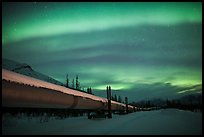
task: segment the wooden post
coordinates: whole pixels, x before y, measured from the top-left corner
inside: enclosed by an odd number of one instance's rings
[[[127,115],[128,113],[128,98],[126,96],[125,98],[126,110]]]
[[[88,119],[91,119],[91,114],[90,116],[91,111],[89,109],[88,112]]]
[[[108,87],[107,85],[107,92],[108,106],[108,118],[112,118],[111,105],[111,87],[110,86]]]
[[[133,109],[134,111],[135,112],[136,112],[136,108],[135,105]]]

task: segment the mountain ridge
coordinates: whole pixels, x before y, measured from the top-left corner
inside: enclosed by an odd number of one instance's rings
[[[31,66],[25,63],[21,63],[8,59],[3,58],[2,61],[2,68],[15,72],[21,74],[32,77],[38,79],[48,82],[58,85],[64,86],[64,84],[58,81],[53,78],[51,78],[51,77],[41,73],[34,70],[33,69]]]

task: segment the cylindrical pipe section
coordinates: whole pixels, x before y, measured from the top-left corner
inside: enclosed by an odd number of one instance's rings
[[[26,76],[17,73],[2,69],[2,106],[5,107],[14,107],[47,108],[61,108],[74,109],[105,110],[125,110],[126,105],[118,102],[112,101],[111,100],[111,87],[107,85],[107,99],[96,96],[65,88],[64,87],[53,84],[43,81]],[[128,105],[129,110],[133,109],[133,106]]]
[[[44,88],[32,87],[34,86],[20,84],[12,82],[9,82],[5,80],[2,80],[2,106],[5,107],[24,107],[51,108],[58,108],[79,109],[96,109],[100,108],[103,104],[103,102],[92,100],[90,99],[77,96],[70,95],[62,92],[52,90]]]

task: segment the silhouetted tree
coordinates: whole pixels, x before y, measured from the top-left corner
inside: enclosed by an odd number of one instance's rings
[[[78,80],[78,89],[81,90],[80,82]]]
[[[67,73],[66,82],[66,87],[69,87],[69,80],[68,75]]]
[[[78,76],[77,74],[76,79],[76,89],[79,89]]]
[[[74,88],[74,78],[72,81],[72,88]]]
[[[90,94],[92,94],[92,90],[90,86]]]
[[[92,94],[92,89],[91,88],[87,88],[87,93]]]
[[[151,106],[149,99],[147,102],[147,106],[145,107],[150,107],[150,104]]]
[[[121,96],[118,96],[118,102],[122,103],[122,99]]]
[[[114,98],[114,99],[117,103],[117,95],[115,93]]]

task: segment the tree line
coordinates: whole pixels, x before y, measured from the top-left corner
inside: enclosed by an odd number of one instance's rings
[[[188,95],[181,98],[175,99],[157,99],[147,100],[143,100],[138,102],[134,102],[130,103],[132,105],[142,109],[143,108],[155,108],[155,107],[163,109],[170,108],[174,108],[178,109],[194,111],[198,111],[202,112],[202,95]]]
[[[81,82],[80,84],[78,75],[76,75],[76,79],[73,78],[71,81],[71,84],[70,82],[68,74],[66,76],[66,86],[65,87],[77,90],[85,93],[92,94],[93,94],[92,89],[91,87],[86,88],[87,90],[86,92],[85,88],[81,87]]]

